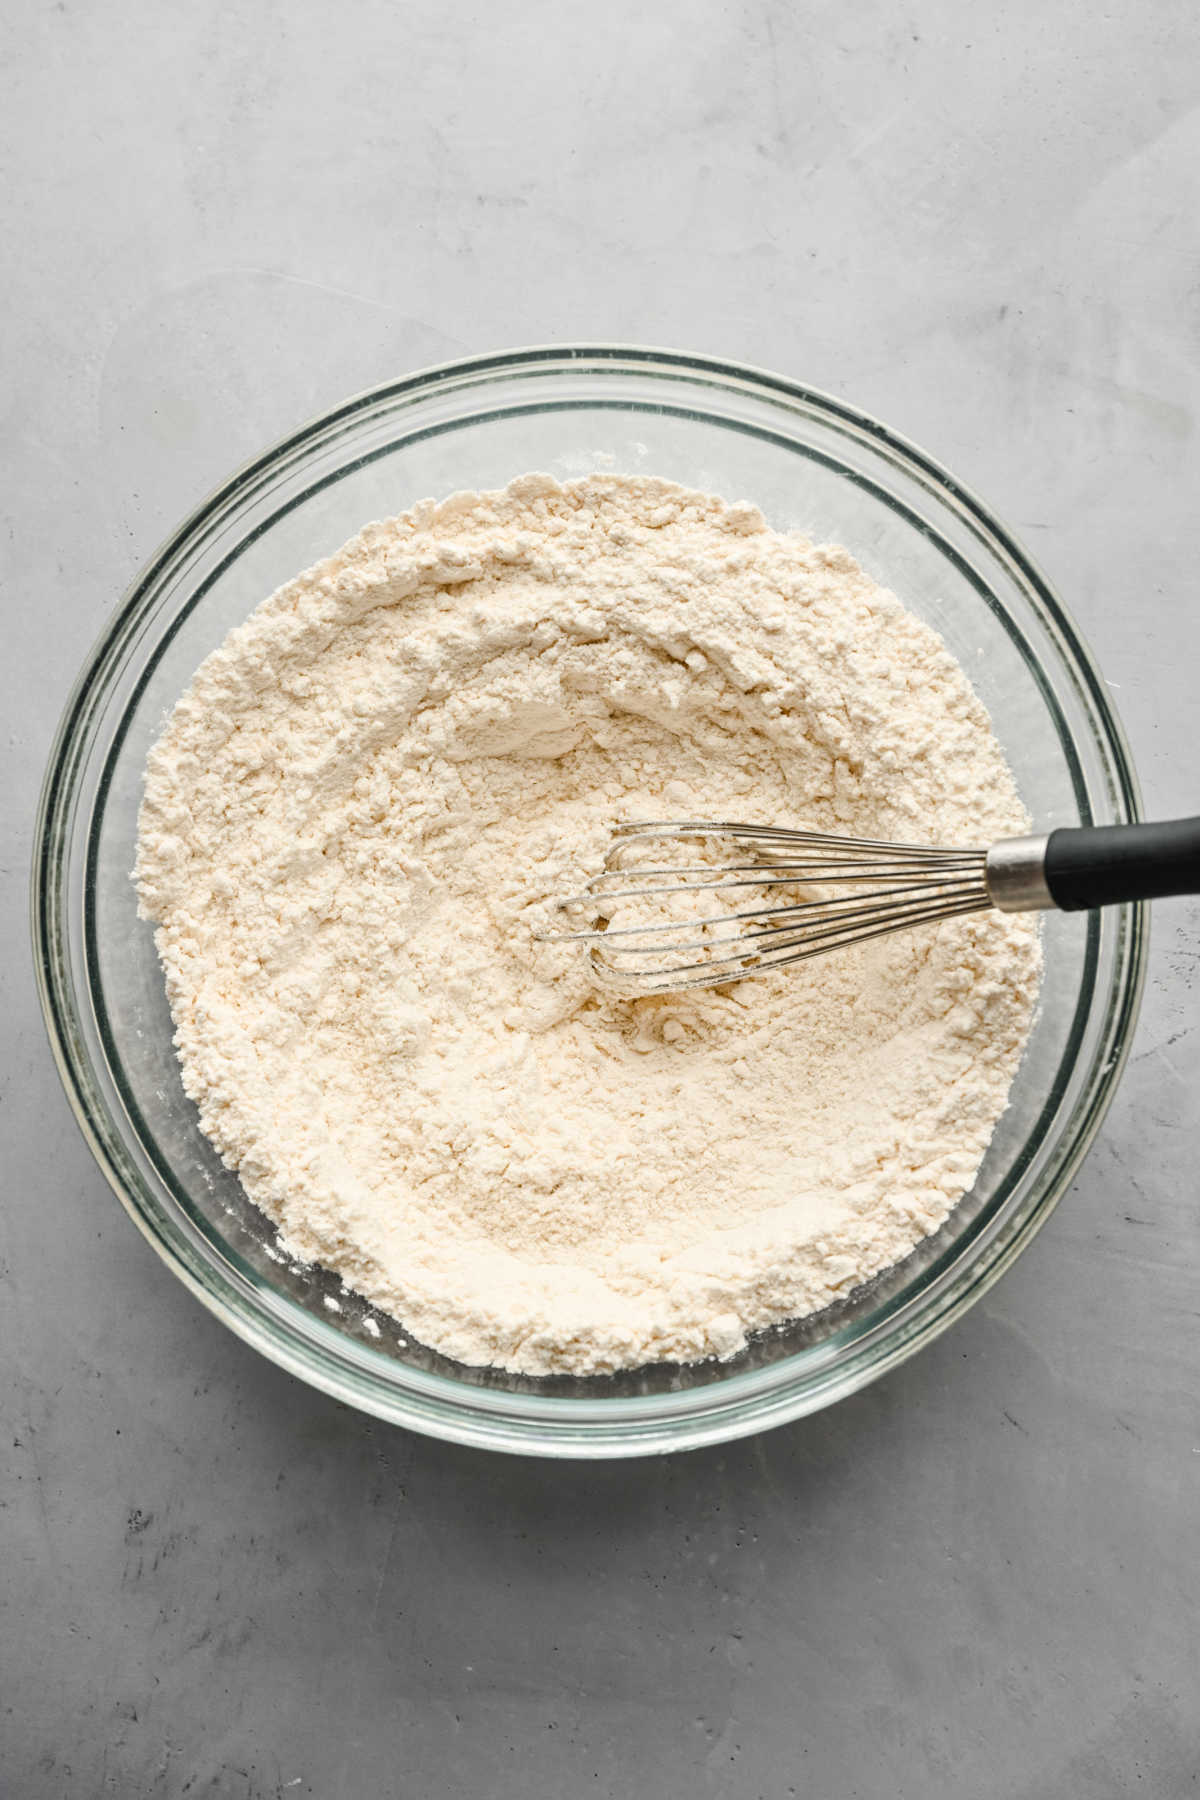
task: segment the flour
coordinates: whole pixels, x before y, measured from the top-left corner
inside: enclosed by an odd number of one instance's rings
[[[534,938],[553,918],[548,900],[600,865],[611,821],[644,816],[736,817],[916,841],[979,844],[1028,823],[986,715],[940,640],[840,550],[769,530],[758,512],[649,479],[524,477],[497,494],[462,494],[377,525],[266,600],[203,665],[149,758],[136,872],[142,914],[155,921],[184,1079],[206,1134],[295,1255],[328,1266],[427,1344],[463,1361],[542,1374],[731,1355],[753,1328],[818,1309],[901,1257],[942,1222],[972,1181],[1007,1096],[1030,1022],[1040,968],[1037,934],[1027,920],[990,914],[899,935],[727,987],[631,1000],[597,985],[579,949]]]

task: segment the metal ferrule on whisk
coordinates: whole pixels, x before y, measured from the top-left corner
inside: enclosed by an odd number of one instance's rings
[[[1000,911],[1021,912],[1052,909],[1055,903],[1047,883],[1045,870],[1048,834],[1040,834],[1000,840],[988,850],[985,865],[985,880],[990,900]]]

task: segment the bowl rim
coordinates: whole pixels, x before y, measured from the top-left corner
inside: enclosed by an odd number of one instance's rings
[[[152,1197],[148,1207],[134,1194],[94,1113],[83,1076],[89,1054],[72,1024],[74,1009],[57,950],[64,893],[54,852],[61,835],[53,827],[70,817],[74,777],[88,745],[87,723],[127,637],[151,603],[159,576],[245,488],[386,404],[537,372],[584,372],[589,366],[694,381],[790,402],[852,430],[905,464],[1011,564],[1060,643],[1093,711],[1117,787],[1112,797],[1128,819],[1141,817],[1140,792],[1127,741],[1103,679],[1071,616],[1036,563],[976,494],[911,440],[844,400],[753,365],[665,348],[587,342],[498,351],[443,362],[361,391],[296,428],[237,467],[175,527],[136,574],[93,643],[69,692],[52,742],[35,817],[30,902],[36,983],[51,1050],[76,1121],[112,1190],[148,1242],[204,1305],[254,1348],[311,1385],[377,1416],[453,1441],[521,1453],[576,1457],[638,1455],[731,1440],[815,1410],[877,1378],[948,1328],[1015,1260],[1060,1200],[1099,1129],[1127,1058],[1145,977],[1148,913],[1144,905],[1126,908],[1106,1020],[1107,1060],[1096,1073],[1086,1112],[1060,1140],[1042,1192],[1007,1238],[927,1310],[865,1355],[866,1343],[892,1312],[867,1322],[857,1336],[858,1361],[823,1383],[785,1373],[811,1351],[706,1386],[640,1396],[571,1398],[480,1387],[392,1363],[390,1381],[354,1369],[356,1345],[306,1313],[303,1332],[292,1321],[304,1310],[255,1279],[256,1304],[244,1302]],[[314,1351],[313,1325],[332,1353],[324,1360]]]

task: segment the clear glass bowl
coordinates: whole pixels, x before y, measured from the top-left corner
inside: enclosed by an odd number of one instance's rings
[[[854,409],[776,376],[704,358],[610,345],[524,350],[447,365],[373,390],[306,426],[240,470],[175,531],[133,586],[81,672],[55,742],[41,802],[33,894],[36,958],[48,1030],[68,1094],[101,1168],[130,1215],[188,1288],[249,1343],[305,1380],[366,1411],[425,1432],[486,1447],[561,1456],[613,1456],[684,1448],[755,1432],[842,1398],[916,1350],[976,1301],[1035,1234],[1070,1180],[1108,1105],[1135,1026],[1147,937],[1141,908],[1046,920],[1044,985],[1037,1021],[1006,1112],[973,1189],[940,1232],[905,1261],[827,1313],[760,1336],[730,1364],[651,1368],[610,1378],[537,1380],[463,1368],[412,1343],[394,1322],[342,1294],[336,1279],[281,1257],[273,1230],[205,1142],[180,1082],[160,967],[130,882],[143,763],[166,715],[201,661],[274,587],[341,544],[366,522],[457,489],[499,487],[521,472],[644,471],[761,506],[772,524],[843,544],[945,638],[988,708],[1030,811],[1040,827],[1137,817],[1136,777],[1104,687],[1072,621],[1023,551],[973,496],[922,452]]]

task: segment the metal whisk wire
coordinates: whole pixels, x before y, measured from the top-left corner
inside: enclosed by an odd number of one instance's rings
[[[557,903],[562,915],[588,918],[588,925],[542,935],[587,946],[599,974],[641,993],[671,992],[686,987],[714,986],[903,929],[987,909],[992,904],[985,878],[987,850],[916,846],[725,821],[645,821],[616,826],[602,870],[576,894]],[[682,863],[640,860],[647,850],[690,843],[732,846],[732,854],[748,860]],[[692,911],[676,912],[676,903],[688,896],[750,895],[756,889],[763,901],[699,918]],[[625,912],[644,918],[646,905],[670,915],[647,923],[624,923]],[[810,897],[805,889],[850,886],[852,892]],[[775,890],[800,890],[793,900]]]

